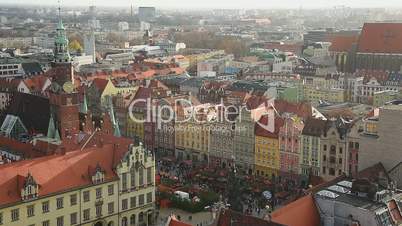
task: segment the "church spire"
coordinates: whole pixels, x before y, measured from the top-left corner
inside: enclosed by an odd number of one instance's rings
[[[70,63],[71,59],[68,48],[68,41],[63,23],[61,17],[61,9],[60,2],[59,0],[58,15],[58,22],[56,30],[55,44],[54,51],[54,63]]]
[[[80,113],[87,114],[88,112],[88,108],[86,94],[85,92],[84,95],[83,101],[80,106]]]

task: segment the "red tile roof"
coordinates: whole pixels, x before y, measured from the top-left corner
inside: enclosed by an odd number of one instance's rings
[[[169,223],[168,226],[192,226],[189,224],[187,224],[183,222],[177,220],[173,218],[171,218]]]
[[[99,90],[102,92],[103,92],[109,81],[110,80],[98,78],[95,78],[93,81],[93,83],[97,88]]]
[[[328,41],[332,43],[329,49],[330,51],[337,52],[347,52],[351,50],[352,49],[352,45],[358,41],[358,36],[354,36],[338,35],[333,35],[328,38]]]
[[[359,39],[358,46],[358,52],[365,53],[393,53],[398,54],[402,53],[402,23],[365,23],[363,27],[362,32]]]
[[[275,221],[271,222],[260,218],[258,218],[240,213],[229,209],[223,209],[221,211],[218,219],[214,226],[279,226],[282,224],[279,224]],[[313,226],[315,225],[310,225]]]
[[[310,104],[308,103],[292,103],[282,100],[275,99],[275,105],[274,103],[275,108],[280,114],[285,113],[291,113],[295,114],[299,117],[306,119],[312,116],[312,109]]]
[[[273,221],[282,224],[289,226],[320,226],[320,216],[316,206],[313,198],[311,195],[307,195],[273,212],[271,215]]]
[[[111,180],[117,177],[113,169],[116,165],[117,161],[126,153],[127,149],[126,147],[111,145],[105,145],[101,148],[93,147],[83,151],[76,151],[68,152],[63,155],[55,155],[17,162],[0,166],[0,194],[0,206],[17,202],[21,200],[21,191],[17,188],[20,181],[21,177],[26,177],[29,172],[40,186],[39,196],[49,195],[53,193],[60,192],[88,185],[92,183],[91,179],[91,175],[88,175],[88,169],[95,168],[98,163],[105,172],[105,180]]]
[[[278,137],[280,126],[281,128],[284,124],[284,120],[283,119],[279,117],[275,117],[275,131],[272,133],[266,129],[262,128],[259,124],[256,123],[255,128],[255,134],[256,136],[260,136],[272,138],[277,139]],[[263,115],[259,121],[262,125],[267,125],[268,120],[268,116],[267,115]]]

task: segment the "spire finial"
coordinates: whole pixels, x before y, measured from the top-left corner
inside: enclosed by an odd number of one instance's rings
[[[58,0],[58,6],[59,4],[58,11],[59,21],[61,18],[61,0]]]

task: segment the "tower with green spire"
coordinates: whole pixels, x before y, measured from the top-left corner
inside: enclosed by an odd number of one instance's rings
[[[56,30],[55,42],[54,53],[54,63],[57,64],[67,64],[71,63],[71,57],[69,53],[68,45],[69,43],[63,23],[61,17],[61,7],[58,8],[59,14],[59,19],[58,24]]]

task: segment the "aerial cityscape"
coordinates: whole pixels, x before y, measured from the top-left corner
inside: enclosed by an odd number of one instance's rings
[[[253,0],[190,1],[70,0],[30,0],[24,1],[0,0],[0,226],[308,226],[402,226],[402,2],[394,0],[375,1],[352,0],[348,1],[300,0],[267,1]]]

